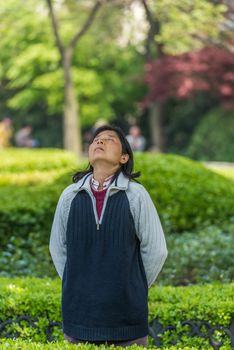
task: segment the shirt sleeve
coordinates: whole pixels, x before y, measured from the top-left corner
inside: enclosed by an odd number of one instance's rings
[[[59,199],[56,209],[52,225],[51,233],[50,238],[49,248],[52,259],[52,260],[60,278],[62,279],[64,269],[66,261],[67,256],[66,247],[66,233],[65,212],[64,199],[64,195],[62,194]]]
[[[164,234],[160,220],[157,211],[151,198],[149,194],[144,187],[140,185],[137,190],[137,194],[138,194],[132,204],[132,210],[134,218],[137,234],[140,241],[140,251],[148,283],[148,288],[152,285],[156,279],[163,266],[168,254],[166,242]]]

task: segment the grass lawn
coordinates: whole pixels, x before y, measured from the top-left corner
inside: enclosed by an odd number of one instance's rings
[[[205,162],[204,164],[211,170],[212,170],[217,173],[229,178],[233,180],[234,180],[234,163],[215,162]]]

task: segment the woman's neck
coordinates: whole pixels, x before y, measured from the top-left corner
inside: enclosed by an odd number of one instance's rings
[[[119,166],[107,169],[103,169],[103,167],[94,167],[93,172],[93,177],[99,184],[99,188],[97,189],[101,190],[103,187],[104,182],[106,178],[110,176],[115,174],[119,167],[117,167]]]

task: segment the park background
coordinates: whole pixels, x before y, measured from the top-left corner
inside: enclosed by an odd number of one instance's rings
[[[47,340],[42,332],[46,320],[61,321],[59,306],[60,284],[50,257],[48,247],[50,230],[56,203],[63,189],[69,184],[75,171],[87,165],[84,140],[97,121],[121,126],[127,135],[130,125],[138,124],[147,141],[146,152],[135,154],[135,169],[142,172],[141,183],[147,188],[157,208],[168,243],[169,255],[165,265],[149,295],[150,320],[157,316],[164,325],[175,324],[186,319],[205,320],[228,327],[234,316],[233,289],[234,265],[233,239],[234,231],[234,142],[234,7],[232,1],[122,0],[104,1],[46,0],[10,0],[0,5],[0,121],[7,117],[12,120],[13,133],[25,125],[33,126],[33,135],[41,147],[31,149],[14,147],[14,137],[9,147],[0,150],[0,299],[0,318],[2,322],[24,315],[39,317],[39,335],[28,325],[14,325],[13,330],[4,328],[1,334],[0,348],[52,349],[52,345],[42,344]],[[185,339],[177,346],[201,349],[209,349],[208,339]],[[55,349],[69,346],[62,343],[62,333],[55,330]],[[19,331],[23,340],[18,342],[6,340],[4,336]],[[170,347],[170,338],[166,333],[163,345]],[[222,349],[230,349],[228,339]],[[218,332],[217,339],[222,339],[222,332]]]

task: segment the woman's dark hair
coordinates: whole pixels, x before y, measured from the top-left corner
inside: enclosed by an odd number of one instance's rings
[[[130,145],[124,134],[124,133],[120,127],[108,125],[103,125],[95,130],[92,136],[90,143],[91,144],[98,134],[104,131],[108,130],[113,131],[117,134],[122,146],[122,154],[127,154],[129,155],[129,159],[126,163],[121,165],[121,166],[117,171],[112,181],[118,176],[120,172],[124,172],[122,173],[131,180],[133,180],[138,181],[134,179],[140,176],[140,172],[137,172],[133,173],[134,164],[133,153]],[[77,182],[87,174],[93,172],[93,168],[92,165],[88,164],[87,169],[82,171],[79,171],[74,174],[72,178],[73,182]]]

